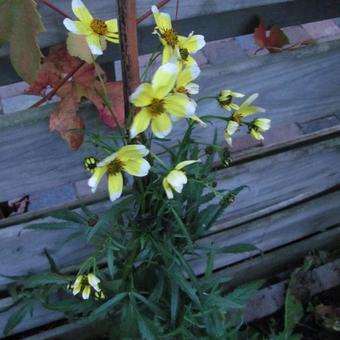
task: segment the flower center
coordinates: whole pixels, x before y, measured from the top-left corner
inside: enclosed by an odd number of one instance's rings
[[[180,48],[179,51],[181,58],[185,61],[187,60],[189,56],[189,53],[188,49],[184,48]]]
[[[98,19],[93,19],[90,25],[91,29],[96,33],[100,35],[104,35],[108,32],[108,28],[105,22],[105,21]]]
[[[115,175],[123,170],[125,164],[119,159],[115,159],[111,162],[108,164],[108,168],[107,170],[108,174],[113,175]]]
[[[225,100],[219,100],[219,102],[221,105],[222,106],[227,106],[231,104],[232,100],[232,96],[230,95],[228,95]]]
[[[164,29],[161,33],[161,37],[165,40],[167,44],[173,47],[178,43],[178,37],[176,32],[172,29]]]
[[[175,90],[179,93],[187,94],[188,93],[187,89],[183,86],[179,87]]]
[[[153,116],[157,116],[161,114],[165,111],[164,104],[164,100],[154,98],[148,108],[150,112]]]

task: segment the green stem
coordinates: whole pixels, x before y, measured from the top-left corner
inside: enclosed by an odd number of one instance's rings
[[[217,97],[215,96],[205,96],[207,97],[202,97],[196,100],[197,103],[204,100],[211,99],[217,100]]]

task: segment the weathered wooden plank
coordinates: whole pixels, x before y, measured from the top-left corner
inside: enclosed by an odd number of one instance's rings
[[[259,291],[247,305],[244,318],[245,322],[248,322],[265,317],[272,314],[281,309],[284,305],[286,289],[288,281],[283,281]],[[321,292],[339,285],[340,281],[339,271],[340,269],[340,260],[336,260],[336,261],[329,263],[314,269],[306,274],[306,279],[305,288],[311,296],[313,296]]]
[[[338,214],[340,203],[340,190],[336,192],[308,201],[261,218],[236,227],[237,228],[223,230],[223,221],[219,227],[222,231],[213,235],[208,236],[200,241],[200,244],[207,246],[213,244],[217,247],[221,247],[244,243],[253,244],[261,250],[265,252],[271,250],[325,230],[330,227],[340,224],[340,215]],[[251,253],[246,253],[231,255],[219,254],[215,256],[214,268],[217,270],[238,262],[259,253],[257,250]],[[206,261],[199,256],[195,259],[191,259],[196,274],[201,274],[205,272]]]
[[[340,69],[338,65],[340,54],[340,43],[332,43],[297,52],[289,52],[278,55],[255,58],[251,61],[229,66],[209,68],[202,72],[201,84],[202,95],[218,93],[221,88],[230,88],[248,93],[257,92],[261,94],[258,103],[267,109],[269,115],[273,121],[273,127],[298,121],[304,121],[339,111],[340,101],[337,90],[340,86]],[[47,106],[36,110],[30,110],[12,114],[0,120],[0,178],[2,178],[0,201],[15,197],[22,194],[50,188],[86,178],[87,174],[82,168],[81,161],[85,153],[85,147],[76,152],[71,152],[65,144],[58,136],[48,133],[47,117],[54,106]],[[198,114],[222,113],[215,103],[202,102],[198,110]],[[198,129],[197,135],[204,141],[211,141],[213,129]],[[175,139],[180,137],[183,131],[178,123],[171,136]],[[97,115],[86,105],[82,111],[85,116]],[[18,158],[24,165],[24,169],[18,165]],[[221,132],[219,140],[220,144],[224,143]],[[86,126],[92,126],[90,121]]]
[[[214,227],[216,232],[234,226],[232,220],[239,222],[239,216],[262,210],[266,214],[266,208],[276,203],[280,209],[291,203],[289,199],[299,196],[300,200],[308,198],[308,194],[314,195],[340,184],[340,175],[336,170],[340,165],[340,137],[336,140],[324,141],[311,146],[285,152],[278,155],[273,155],[261,160],[257,160],[239,165],[234,168],[220,171],[219,182],[222,187],[233,188],[242,184],[250,185],[251,190],[242,192],[234,205],[224,215],[225,223],[222,222]],[[18,275],[33,271],[45,270],[49,267],[43,251],[46,247],[56,260],[61,268],[78,262],[84,257],[88,250],[85,243],[79,240],[65,245],[61,250],[60,245],[66,236],[66,232],[41,232],[26,230],[20,234],[23,224],[5,228],[0,231],[0,244],[4,245],[0,250],[0,266],[6,275]],[[335,199],[322,201],[314,207],[312,203],[306,203],[312,211],[307,213],[299,205],[291,216],[284,210],[289,215],[281,219],[280,214],[275,218],[271,214],[263,223],[262,228],[254,222],[246,223],[243,229],[235,228],[208,238],[203,242],[208,243],[216,239],[219,244],[230,244],[242,242],[254,242],[261,248],[267,250],[297,239],[326,227],[323,223],[329,223],[336,224],[336,219],[340,218],[336,212],[339,206],[339,197],[334,194]],[[228,264],[221,255],[216,262],[217,267],[222,267]],[[329,217],[323,222],[314,217],[327,213]],[[0,286],[6,284],[9,280],[0,277]],[[241,258],[230,256],[227,261],[239,261]],[[261,239],[266,232],[270,235],[269,239]],[[203,265],[200,261],[197,270],[202,271]],[[302,224],[300,229],[293,226],[298,222]],[[292,233],[286,233],[290,228],[294,228]],[[279,238],[279,233],[283,233],[283,239]],[[330,161],[334,168],[329,167]]]

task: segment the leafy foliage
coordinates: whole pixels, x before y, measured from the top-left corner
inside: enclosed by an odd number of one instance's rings
[[[56,95],[62,99],[51,114],[49,123],[51,131],[57,131],[67,142],[71,148],[78,149],[83,142],[85,125],[83,120],[78,113],[82,98],[87,98],[95,105],[103,122],[110,128],[114,128],[117,121],[120,126],[124,125],[123,91],[121,82],[107,82],[104,72],[100,67],[92,64],[81,64],[80,60],[69,55],[65,46],[61,45],[50,49],[49,55],[45,58],[35,81],[30,87],[27,92],[28,94],[43,95],[51,88],[57,90]],[[66,75],[81,67],[62,87],[58,88],[60,83]],[[105,82],[103,84],[98,77],[98,72]]]
[[[23,0],[2,0],[0,3],[0,45],[8,41],[10,45],[10,59],[13,66],[17,73],[27,82],[31,84],[34,82],[37,76],[40,65],[40,61],[42,56],[37,41],[37,34],[45,30],[39,14],[36,9],[36,2],[32,0],[21,1]]]

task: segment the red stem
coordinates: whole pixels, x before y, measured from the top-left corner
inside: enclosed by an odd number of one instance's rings
[[[41,3],[47,6],[53,10],[66,18],[70,18],[67,14],[52,4],[47,0],[37,0]]]
[[[38,107],[53,97],[62,86],[78,71],[79,71],[81,67],[86,63],[84,62],[82,62],[74,69],[70,72],[59,82],[57,86],[46,95],[38,101],[31,106],[30,108],[36,108]]]

